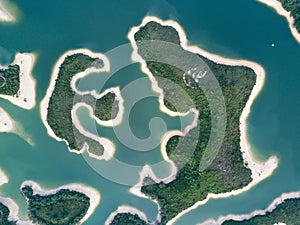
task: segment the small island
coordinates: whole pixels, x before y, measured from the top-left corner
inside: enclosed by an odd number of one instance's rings
[[[50,136],[59,141],[64,140],[67,144],[70,151],[78,153],[81,153],[87,150],[90,155],[98,159],[109,159],[113,153],[113,146],[108,140],[95,137],[86,133],[77,119],[76,114],[77,107],[88,107],[93,118],[101,125],[106,125],[115,124],[111,121],[120,120],[120,108],[122,108],[123,101],[118,88],[112,88],[99,95],[93,91],[81,92],[76,88],[76,84],[77,80],[82,78],[93,72],[97,72],[108,71],[109,67],[109,61],[101,54],[96,54],[86,49],[80,49],[65,53],[58,61],[52,74],[51,82],[46,95],[41,104],[41,116]],[[106,153],[109,150],[109,154]]]
[[[32,75],[32,71],[35,60],[35,55],[30,53],[17,53],[15,58],[11,65],[7,66],[0,66],[0,98],[3,98],[20,107],[29,110],[35,107],[36,101],[36,91],[35,89],[36,83]]]
[[[31,181],[25,181],[21,187],[21,191],[27,201],[28,207],[28,214],[30,219],[33,223],[53,225],[67,225],[83,223],[93,212],[98,205],[100,201],[100,194],[95,190],[89,187],[82,185],[76,184],[63,186],[58,189],[50,191],[44,191],[35,183]]]

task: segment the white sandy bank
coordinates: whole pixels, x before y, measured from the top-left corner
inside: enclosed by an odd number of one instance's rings
[[[15,124],[13,120],[9,115],[4,109],[0,107],[0,132],[8,133],[10,132],[14,133],[15,131]]]
[[[108,59],[105,55],[98,53],[94,53],[87,49],[79,49],[75,50],[71,50],[63,54],[56,63],[53,70],[51,77],[50,83],[45,96],[41,103],[40,108],[41,118],[47,130],[49,136],[53,138],[58,141],[63,141],[67,143],[69,151],[75,153],[80,154],[89,149],[86,143],[80,151],[70,149],[67,141],[56,136],[47,121],[48,108],[49,102],[55,87],[56,82],[59,72],[61,64],[64,62],[65,58],[71,55],[78,54],[80,53],[88,56],[92,58],[97,58],[103,60],[104,67],[98,69],[93,67],[89,68],[84,71],[74,75],[70,83],[70,86],[74,92],[79,95],[90,94],[96,98],[96,99],[104,96],[104,93],[98,95],[95,90],[91,91],[83,92],[77,90],[76,85],[77,80],[81,79],[88,75],[92,73],[103,72],[109,72],[110,68],[110,63]],[[77,104],[77,107],[74,106],[71,112],[72,118],[76,120],[73,121],[75,126],[83,135],[93,137],[92,139],[97,141],[101,143],[106,151],[102,157],[96,157],[95,155],[89,154],[93,157],[100,159],[104,159],[109,160],[113,155],[114,151],[113,144],[107,139],[95,137],[96,136],[84,130],[80,124],[74,112],[81,106],[86,106]],[[118,87],[107,90],[105,93],[112,92],[116,93],[116,98],[119,102],[119,111],[117,116],[115,119],[108,121],[102,121],[97,118],[96,122],[104,126],[115,126],[119,124],[122,120],[124,109],[123,103],[124,101],[121,95],[120,91]],[[96,118],[93,114],[92,118]]]
[[[208,220],[198,225],[218,225],[228,220],[234,220],[239,221],[248,220],[256,216],[261,215],[266,215],[267,212],[271,212],[276,209],[276,207],[282,203],[286,200],[291,199],[300,198],[300,191],[297,192],[287,193],[282,194],[281,196],[277,198],[271,203],[267,209],[263,210],[257,210],[251,213],[242,215],[229,215],[222,217],[220,217],[217,221],[213,220]],[[279,221],[278,225],[285,225],[284,223],[280,222]]]
[[[20,124],[12,119],[8,113],[2,108],[0,106],[0,133],[13,133],[17,135],[23,139],[29,144],[32,146],[34,145],[34,142],[30,136],[30,135],[25,132],[21,124]]]
[[[11,65],[19,65],[20,69],[20,87],[17,94],[13,96],[3,95],[0,94],[0,98],[3,98],[20,107],[28,110],[34,108],[34,107],[36,103],[36,82],[32,75],[32,71],[35,61],[35,55],[31,53],[17,53],[13,62]],[[0,65],[0,69],[5,69],[8,67],[1,67]]]
[[[182,27],[176,22],[171,20],[163,21],[156,17],[150,16],[146,16],[143,20],[140,26],[132,28],[128,35],[129,40],[130,40],[134,50],[132,57],[133,60],[141,63],[142,69],[149,77],[152,82],[153,89],[159,92],[163,92],[157,85],[155,79],[147,67],[145,61],[137,54],[137,46],[134,39],[134,35],[141,27],[145,26],[148,22],[153,21],[160,23],[161,25],[174,27],[177,31],[179,35],[182,47],[186,50],[203,56],[219,64],[223,64],[233,66],[245,66],[254,70],[257,76],[256,83],[253,89],[250,97],[242,113],[240,120],[241,144],[241,149],[244,161],[251,170],[252,172],[252,182],[242,189],[232,191],[227,193],[217,194],[209,194],[205,200],[197,202],[191,207],[185,210],[167,223],[172,225],[178,218],[192,210],[206,203],[210,198],[227,198],[231,196],[240,194],[250,189],[264,179],[270,176],[278,165],[278,161],[276,157],[271,157],[265,162],[258,162],[254,157],[252,153],[251,148],[247,140],[246,125],[246,121],[251,110],[251,105],[261,90],[263,86],[265,78],[265,70],[258,64],[250,61],[229,59],[210,53],[196,46],[189,46],[186,36]],[[141,173],[141,178],[139,183],[133,188],[130,191],[135,194],[142,197],[147,197],[139,190],[143,179],[147,176],[157,179],[151,170],[152,169],[146,167]],[[161,109],[167,113],[172,114],[167,110],[162,101]],[[169,178],[167,182],[172,181]],[[163,155],[167,156],[166,153]]]
[[[26,181],[24,182],[23,182],[20,188],[21,189],[25,186],[29,186],[32,188],[33,192],[34,195],[38,194],[42,196],[54,194],[58,192],[60,190],[66,189],[67,190],[79,192],[84,194],[90,198],[90,206],[86,214],[79,223],[82,223],[88,219],[93,213],[99,204],[100,202],[101,197],[99,192],[95,189],[90,187],[83,184],[77,184],[79,183],[65,185],[60,187],[56,189],[48,190],[46,190],[40,187],[36,182],[32,181]]]
[[[291,13],[284,9],[281,3],[282,2],[280,2],[276,0],[257,0],[257,1],[262,3],[272,8],[280,15],[285,17],[288,22],[289,26],[290,29],[293,36],[296,40],[299,44],[300,42],[300,35],[294,25],[294,21],[295,22],[293,17],[291,14]]]
[[[15,19],[12,15],[6,8],[2,2],[0,0],[0,22],[14,22],[15,20]]]
[[[9,182],[9,179],[6,175],[1,169],[0,167],[0,185],[1,187],[4,183],[5,184]]]

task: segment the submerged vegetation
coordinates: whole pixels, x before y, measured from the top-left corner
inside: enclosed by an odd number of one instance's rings
[[[14,221],[9,221],[8,217],[10,212],[7,206],[6,206],[0,202],[0,225],[14,225],[17,223]]]
[[[266,215],[262,215],[256,216],[248,220],[240,221],[229,220],[224,222],[222,225],[271,225],[279,223],[284,223],[288,225],[300,225],[300,198],[296,198],[298,199],[290,199],[286,200],[275,208],[272,212],[267,212]]]
[[[71,80],[73,76],[80,72],[82,72],[91,67],[102,68],[103,66],[103,61],[99,59],[94,59],[86,55],[80,53],[78,54],[74,54],[66,57],[59,69],[58,77],[56,81],[55,88],[49,102],[47,122],[49,124],[56,136],[66,140],[72,150],[81,150],[86,142],[89,146],[89,152],[93,153],[97,152],[97,156],[101,156],[103,153],[103,147],[100,143],[86,137],[79,132],[73,125],[71,115],[71,111],[75,103],[80,102],[84,102],[92,106],[96,105],[96,110],[94,106],[95,114],[100,118],[109,119],[112,115],[111,111],[114,103],[113,100],[114,96],[110,93],[100,99],[96,99],[90,95],[77,96],[70,86]]]
[[[200,88],[192,88],[186,85],[183,79],[184,72],[177,68],[168,64],[164,64],[159,62],[147,61],[146,58],[152,58],[161,51],[159,44],[156,49],[149,51],[150,48],[144,46],[140,47],[140,41],[147,40],[161,40],[171,42],[177,45],[180,43],[178,33],[173,27],[167,26],[163,26],[155,22],[149,22],[135,34],[135,39],[139,48],[138,53],[146,60],[147,66],[154,76],[158,78],[162,77],[174,82],[186,91],[196,107],[199,111],[199,126],[193,129],[199,129],[199,139],[194,153],[183,168],[179,171],[175,180],[168,184],[153,184],[142,186],[142,192],[153,199],[157,200],[161,208],[162,224],[165,224],[179,213],[201,200],[205,199],[208,193],[222,193],[245,187],[251,180],[251,171],[244,166],[241,153],[240,142],[239,119],[253,88],[256,80],[256,76],[253,70],[249,68],[240,66],[228,66],[215,63],[199,55],[199,60],[201,59],[205,62],[216,77],[222,90],[225,100],[227,115],[227,124],[225,137],[222,146],[213,162],[205,171],[199,171],[200,161],[210,136],[211,128],[211,118],[209,104],[206,97]],[[182,156],[184,157],[185,152],[182,148],[179,154],[172,158],[172,153],[176,147],[178,142],[182,137],[176,137],[172,138],[167,145],[167,153],[175,163]],[[180,47],[183,54],[194,54],[184,50]],[[173,106],[167,102],[170,109],[174,110]],[[176,99],[176,92],[173,92],[173,98]],[[189,134],[185,138],[191,138]],[[152,179],[146,178],[147,182]],[[160,87],[165,91],[164,86]],[[195,131],[191,130],[190,134]]]
[[[18,92],[20,85],[20,77],[19,79],[20,73],[20,67],[17,65],[9,65],[7,69],[1,70],[0,68],[0,94],[13,96],[18,94]]]
[[[285,9],[290,12],[291,16],[293,16],[294,20],[294,25],[298,32],[299,34],[300,32],[300,0],[279,0],[284,8]]]
[[[52,225],[74,225],[78,223],[86,214],[90,206],[90,199],[85,195],[81,193],[64,189],[58,191],[57,193],[44,196],[37,194],[33,196],[31,188],[32,187],[26,186],[22,188],[22,191],[27,200],[29,213],[29,217],[34,223]]]
[[[148,224],[137,215],[135,215],[128,213],[120,213],[116,215],[113,220],[110,224],[111,225],[146,225]]]

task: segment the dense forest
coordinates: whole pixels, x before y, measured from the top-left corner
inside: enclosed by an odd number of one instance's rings
[[[90,206],[90,199],[85,195],[81,193],[74,191],[67,190],[63,189],[54,194],[43,196],[36,194],[34,196],[30,186],[26,186],[22,188],[22,192],[26,198],[28,205],[29,217],[34,223],[52,225],[74,225],[78,223],[86,214]]]
[[[290,12],[294,19],[295,20],[294,24],[299,34],[300,32],[300,0],[279,0],[282,4],[285,9]]]
[[[165,224],[179,213],[199,201],[205,199],[208,193],[221,193],[230,191],[241,188],[248,184],[251,180],[251,171],[244,166],[241,153],[240,142],[239,119],[256,81],[256,75],[252,69],[245,67],[237,66],[235,67],[217,64],[201,56],[196,56],[204,61],[216,77],[222,90],[225,100],[227,115],[227,124],[225,137],[222,146],[212,164],[204,171],[199,170],[200,162],[203,152],[207,144],[211,130],[211,118],[209,104],[203,92],[200,88],[191,88],[186,85],[183,80],[183,72],[176,67],[158,62],[147,61],[147,66],[155,77],[161,77],[169,79],[177,84],[186,91],[199,111],[199,126],[193,129],[199,129],[199,135],[196,149],[193,155],[188,161],[184,167],[179,171],[175,180],[168,184],[154,184],[148,177],[145,182],[153,184],[142,186],[142,192],[154,199],[158,201],[161,207],[162,224]],[[135,39],[139,48],[138,52],[144,58],[153,58],[151,54],[159,54],[161,46],[158,45],[156,49],[149,48],[143,43],[142,49],[140,46],[142,40],[161,40],[171,42],[177,45],[180,43],[177,32],[173,27],[163,26],[155,22],[149,22],[135,34]],[[171,155],[182,137],[174,137],[167,143],[167,152],[170,157],[175,163],[181,156],[184,157],[185,149],[181,148],[181,154],[175,156]],[[188,60],[192,53],[188,52],[181,48],[182,54],[188,56],[181,60]],[[172,110],[174,110],[173,104],[165,104]],[[170,94],[176,99],[176,91]],[[185,138],[189,139],[193,130]],[[189,143],[196,140],[191,139]]]
[[[104,96],[98,100],[97,99],[95,110],[95,116],[101,120],[106,121],[116,118],[117,114],[119,110],[118,105],[118,101],[116,101],[116,97],[115,93],[109,92],[111,93],[108,93]]]
[[[7,69],[1,70],[0,71],[0,94],[14,96],[12,95],[17,95],[20,85],[20,77],[19,79],[20,73],[20,69],[18,65],[9,65]]]
[[[16,225],[16,222],[14,221],[9,221],[8,218],[10,212],[8,208],[8,207],[1,203],[0,204],[0,225]]]
[[[273,225],[280,222],[285,224],[288,225],[300,225],[300,199],[298,198],[296,199],[290,199],[286,200],[281,204],[276,207],[272,212],[268,212],[264,215],[256,216],[248,220],[240,221],[229,220],[223,223],[222,225]]]
[[[100,68],[104,66],[102,60],[90,58],[89,56],[82,54],[74,54],[66,57],[60,67],[58,77],[56,81],[55,88],[49,102],[47,121],[54,132],[57,136],[68,141],[70,148],[74,150],[80,150],[85,142],[89,145],[89,152],[101,156],[103,153],[103,146],[99,143],[82,135],[73,125],[71,114],[72,106],[77,102],[84,102],[90,105],[94,108],[96,115],[100,118],[108,119],[112,115],[111,111],[114,103],[113,98],[115,96],[110,93],[100,99],[96,99],[90,95],[79,96],[71,89],[70,84],[72,77],[76,74],[85,70],[90,67],[95,67]],[[95,109],[94,105],[99,108]]]

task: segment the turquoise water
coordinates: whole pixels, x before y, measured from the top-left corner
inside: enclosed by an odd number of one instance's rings
[[[279,167],[274,174],[247,193],[227,199],[213,200],[182,217],[175,225],[192,225],[211,217],[215,218],[230,213],[246,213],[266,207],[283,192],[296,191],[300,189],[299,165],[300,129],[299,70],[300,46],[292,37],[285,20],[270,9],[252,0],[210,1],[142,1],[138,0],[128,1],[100,1],[92,0],[87,3],[77,0],[71,1],[15,1],[20,9],[19,21],[15,24],[0,25],[0,62],[6,64],[10,62],[14,53],[18,51],[26,52],[31,51],[37,53],[38,59],[33,73],[37,81],[37,107],[30,111],[22,110],[1,99],[0,106],[9,112],[15,120],[20,122],[25,130],[35,143],[34,148],[14,134],[0,134],[0,165],[10,178],[9,184],[1,186],[0,193],[11,197],[19,203],[22,218],[27,214],[25,202],[19,191],[20,184],[25,180],[31,179],[48,188],[55,188],[64,184],[76,182],[85,183],[99,190],[102,197],[100,205],[86,224],[103,224],[109,214],[122,204],[134,206],[145,212],[149,219],[155,219],[157,211],[156,205],[149,200],[136,197],[128,193],[129,187],[111,181],[97,174],[87,163],[82,156],[69,153],[64,143],[59,143],[48,136],[39,116],[39,103],[45,94],[53,67],[56,61],[65,51],[84,47],[96,52],[106,52],[128,42],[127,33],[131,27],[139,24],[145,15],[155,15],[165,19],[175,19],[183,26],[190,42],[207,50],[227,57],[248,59],[258,62],[266,69],[267,79],[263,90],[253,106],[248,122],[248,137],[259,159],[266,159],[273,154],[280,158]],[[149,98],[138,103],[133,110],[130,118],[131,124],[135,131],[141,131],[136,135],[145,138],[151,133],[149,129],[142,129],[151,119],[151,114],[160,117],[166,122],[167,129],[179,129],[180,125],[179,121],[159,112],[157,100]],[[120,71],[106,83],[108,86],[125,85],[132,80],[146,76],[141,73],[138,65],[132,65]],[[131,155],[137,152],[128,150],[116,151],[116,158],[137,165],[159,161],[162,157],[158,151],[145,152],[147,157],[138,157],[134,161]],[[95,127],[102,136],[112,137],[113,132],[110,128]],[[80,87],[88,89],[93,81],[99,77],[95,76],[89,81],[82,81]],[[169,170],[165,167],[159,172],[163,176],[168,175]],[[108,170],[114,167],[103,161],[102,167]],[[81,117],[89,122],[84,110],[80,110]],[[138,177],[133,175],[132,182],[137,181]],[[117,148],[121,148],[122,143],[116,143]],[[145,115],[142,119],[134,115]],[[271,43],[276,43],[275,47],[271,47]]]

